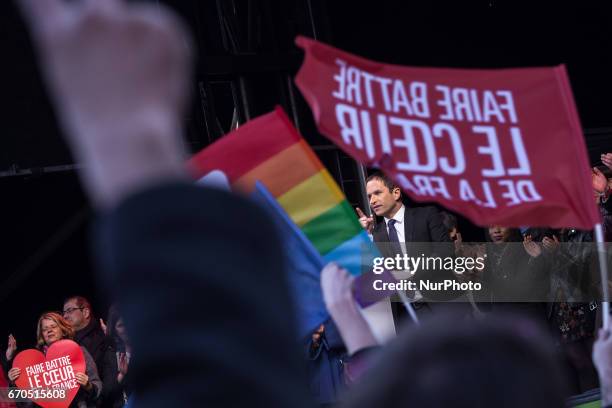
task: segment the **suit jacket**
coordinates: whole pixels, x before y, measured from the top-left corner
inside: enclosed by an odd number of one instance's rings
[[[429,206],[425,207],[419,207],[411,208],[405,207],[404,221],[405,235],[405,239],[406,243],[445,242],[451,242],[449,232],[443,224],[440,212],[434,207]],[[372,234],[376,243],[390,242],[385,221],[376,225]],[[385,256],[394,256],[388,250],[389,246],[381,247],[384,253],[389,253]]]
[[[415,257],[426,256],[446,258],[454,256],[454,246],[450,238],[448,229],[444,226],[440,212],[433,206],[405,208],[404,220],[403,224],[405,229],[404,234],[405,238],[407,255]],[[377,224],[372,232],[373,238],[384,257],[395,257],[396,252],[392,246],[387,244],[389,240],[386,223],[384,221]],[[451,271],[435,270],[420,271],[415,272],[413,280],[426,279],[440,281],[447,279],[456,279]],[[462,293],[450,291],[430,291],[421,293],[431,300],[445,300],[459,296]]]
[[[278,235],[265,212],[247,200],[225,192],[188,184],[168,184],[133,195],[100,219],[95,232],[97,256],[102,267],[98,276],[102,284],[118,302],[134,352],[130,367],[134,406],[153,408],[184,407],[312,407],[297,337],[297,329]]]

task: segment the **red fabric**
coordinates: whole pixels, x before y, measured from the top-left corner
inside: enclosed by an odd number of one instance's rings
[[[4,370],[0,368],[0,390],[5,389],[9,387],[8,379],[5,375]],[[16,408],[16,404],[8,402],[3,402],[1,401],[6,399],[4,398],[8,395],[4,395],[4,391],[0,391],[1,392],[3,393],[2,397],[0,401],[0,408]]]
[[[0,391],[1,395],[0,402],[0,408],[14,408],[17,406],[11,402],[1,402],[6,400],[8,397],[4,391],[1,390],[8,388],[9,387],[8,378],[4,375],[4,371],[1,367],[0,370]]]
[[[60,400],[46,400],[32,399],[35,403],[44,408],[67,408],[76,396],[80,387],[75,378],[75,373],[86,373],[85,357],[79,345],[71,340],[65,339],[54,342],[44,353],[36,349],[27,349],[16,355],[13,361],[13,367],[21,368],[21,373],[14,383],[21,389],[26,389],[42,387],[49,388],[60,386],[65,389],[66,397]]]
[[[397,66],[370,61],[303,37],[298,37],[297,44],[306,51],[305,60],[295,82],[309,104],[320,132],[357,160],[369,166],[380,168],[397,181],[413,200],[436,202],[467,217],[479,225],[575,227],[589,229],[600,220],[592,195],[590,170],[581,129],[564,67],[491,70],[420,68]]]
[[[188,167],[196,180],[214,169],[223,169],[231,183],[241,176],[278,153],[301,140],[301,136],[294,129],[292,125],[286,126],[289,120],[281,108],[276,108],[273,112],[263,115],[252,120],[242,126],[237,130],[225,136],[192,157],[188,163]]]

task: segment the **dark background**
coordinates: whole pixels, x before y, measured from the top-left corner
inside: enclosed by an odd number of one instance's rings
[[[310,0],[169,0],[165,2],[186,19],[196,40],[198,63],[192,86],[192,109],[186,119],[185,139],[194,153],[229,131],[236,122],[241,123],[282,105],[346,193],[353,205],[362,205],[355,163],[316,132],[309,110],[291,80],[303,58],[292,42],[297,33],[315,38],[354,53],[383,62],[421,66],[460,67],[506,67],[567,65],[591,160],[595,164],[601,152],[612,151],[612,107],[608,99],[612,92],[612,16],[604,2],[523,2],[510,0],[400,1]],[[0,2],[0,49],[2,72],[0,76],[0,109],[2,120],[0,135],[0,230],[5,238],[1,246],[0,279],[0,350],[5,347],[6,334],[15,333],[21,348],[34,345],[36,319],[44,310],[61,310],[63,298],[76,292],[91,297],[103,317],[109,302],[96,294],[91,260],[88,251],[88,234],[94,216],[79,186],[73,161],[61,138],[39,75],[25,28],[12,2]],[[481,239],[480,231],[461,218],[460,224],[468,238]],[[539,160],[556,160],[552,156]]]

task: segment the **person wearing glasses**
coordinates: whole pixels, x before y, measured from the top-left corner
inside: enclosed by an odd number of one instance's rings
[[[91,355],[85,347],[81,346],[84,355],[86,367],[85,372],[76,372],[75,377],[80,389],[68,408],[93,408],[97,407],[97,402],[101,394],[102,383],[99,377],[96,365]],[[50,346],[58,340],[67,339],[74,340],[74,330],[69,323],[59,313],[53,312],[47,312],[42,314],[38,320],[37,327],[37,348],[45,354]],[[21,376],[21,369],[14,367],[8,371],[8,377],[14,387],[15,381]],[[23,403],[17,403],[19,407],[27,408],[38,406],[32,402],[27,402]]]
[[[113,407],[115,404],[114,398],[110,394],[116,387],[118,369],[115,357],[115,352],[114,345],[111,339],[106,336],[100,324],[99,320],[94,317],[93,310],[91,304],[87,298],[80,296],[73,296],[64,300],[63,311],[63,318],[71,325],[75,332],[74,337],[74,341],[88,350],[91,354],[97,366],[103,385],[101,399],[101,408]]]

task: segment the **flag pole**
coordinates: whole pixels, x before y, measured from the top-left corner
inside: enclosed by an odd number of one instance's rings
[[[414,323],[418,325],[420,324],[420,322],[412,305],[409,299],[403,290],[398,290],[397,292],[404,306],[411,318]]]
[[[606,259],[606,251],[603,236],[603,231],[601,223],[597,223],[594,228],[596,238],[599,261],[602,290],[603,328],[605,329],[609,329],[610,311],[608,277],[608,273]]]
[[[367,195],[366,186],[366,179],[367,177],[366,172],[366,168],[363,164],[357,163],[357,170],[360,189],[361,196],[363,207],[367,216],[369,217],[373,216]]]

